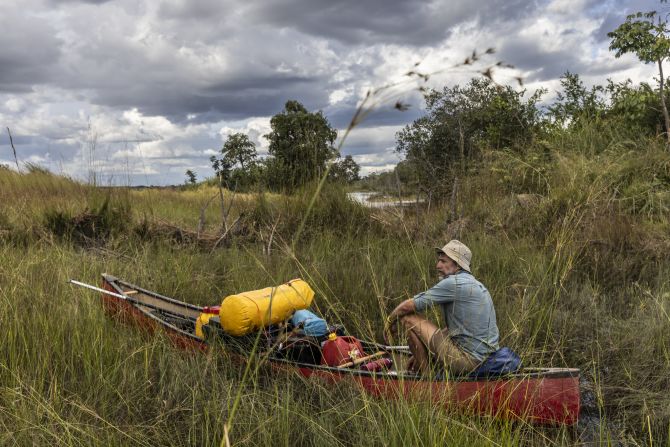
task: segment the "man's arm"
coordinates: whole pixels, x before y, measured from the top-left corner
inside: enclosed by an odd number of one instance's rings
[[[458,287],[457,279],[455,275],[449,275],[431,288],[414,296],[412,300],[414,301],[414,312],[422,312],[431,307],[438,304],[442,304],[452,302],[456,299],[456,291]]]
[[[456,282],[455,276],[451,275],[442,280],[430,289],[402,302],[389,314],[386,324],[386,331],[392,335],[396,333],[398,320],[408,314],[423,312],[428,308],[437,304],[452,302],[455,298]]]
[[[389,314],[388,318],[389,322],[395,321],[400,318],[406,315],[416,312],[416,308],[413,299],[407,299],[402,302]]]

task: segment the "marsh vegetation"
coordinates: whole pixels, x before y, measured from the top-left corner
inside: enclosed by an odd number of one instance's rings
[[[460,179],[454,214],[450,198],[427,209],[365,209],[347,198],[343,187],[327,184],[307,216],[315,186],[309,184],[290,195],[263,192],[224,196],[232,206],[228,219],[236,223],[221,242],[221,212],[214,206],[206,207],[204,225],[198,233],[203,206],[217,190],[209,185],[170,190],[99,189],[40,171],[22,173],[0,170],[0,296],[3,333],[0,402],[1,443],[22,445],[220,445],[235,395],[244,395],[231,423],[230,441],[236,445],[381,445],[431,445],[444,443],[487,445],[571,445],[580,440],[571,429],[540,428],[469,416],[415,402],[377,401],[346,385],[331,388],[294,376],[269,375],[261,366],[249,380],[241,381],[243,366],[229,361],[225,351],[194,355],[175,350],[163,337],[148,337],[105,319],[96,296],[65,284],[70,277],[98,284],[100,272],[110,272],[174,297],[198,304],[217,304],[226,294],[276,284],[297,276],[305,278],[317,292],[315,310],[355,334],[380,339],[384,316],[397,302],[433,284],[433,244],[455,237],[468,242],[474,253],[474,272],[489,288],[496,304],[503,342],[519,352],[527,365],[579,367],[596,397],[590,404],[601,423],[600,441],[642,445],[667,443],[670,405],[666,389],[670,381],[670,311],[668,222],[670,158],[663,141],[652,137],[632,140],[586,127],[577,135],[563,133],[529,147],[523,157],[512,151],[485,150]],[[294,237],[306,216],[306,224],[298,240]]]

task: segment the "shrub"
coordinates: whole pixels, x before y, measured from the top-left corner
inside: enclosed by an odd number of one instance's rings
[[[114,202],[110,194],[107,194],[102,200],[99,205],[95,205],[96,198],[93,199],[93,206],[79,214],[73,215],[68,211],[53,209],[47,210],[44,214],[44,226],[52,233],[60,238],[81,244],[100,243],[112,237],[125,233],[130,223],[131,216],[130,207],[127,201]]]

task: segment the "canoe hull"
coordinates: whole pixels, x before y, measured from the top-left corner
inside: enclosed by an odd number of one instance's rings
[[[553,377],[515,377],[507,379],[480,381],[451,380],[447,381],[413,380],[409,378],[390,378],[382,374],[368,376],[299,367],[300,373],[307,377],[318,377],[332,383],[350,379],[372,395],[395,400],[399,399],[428,401],[449,407],[457,406],[466,411],[482,415],[488,415],[505,420],[523,420],[530,423],[544,425],[572,425],[577,423],[580,409],[579,376]]]

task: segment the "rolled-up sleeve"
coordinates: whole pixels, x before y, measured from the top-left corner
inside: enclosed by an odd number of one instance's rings
[[[428,290],[418,294],[413,297],[414,304],[417,311],[422,311],[434,305],[452,302],[455,301],[457,285],[455,275],[451,275],[444,279]]]

